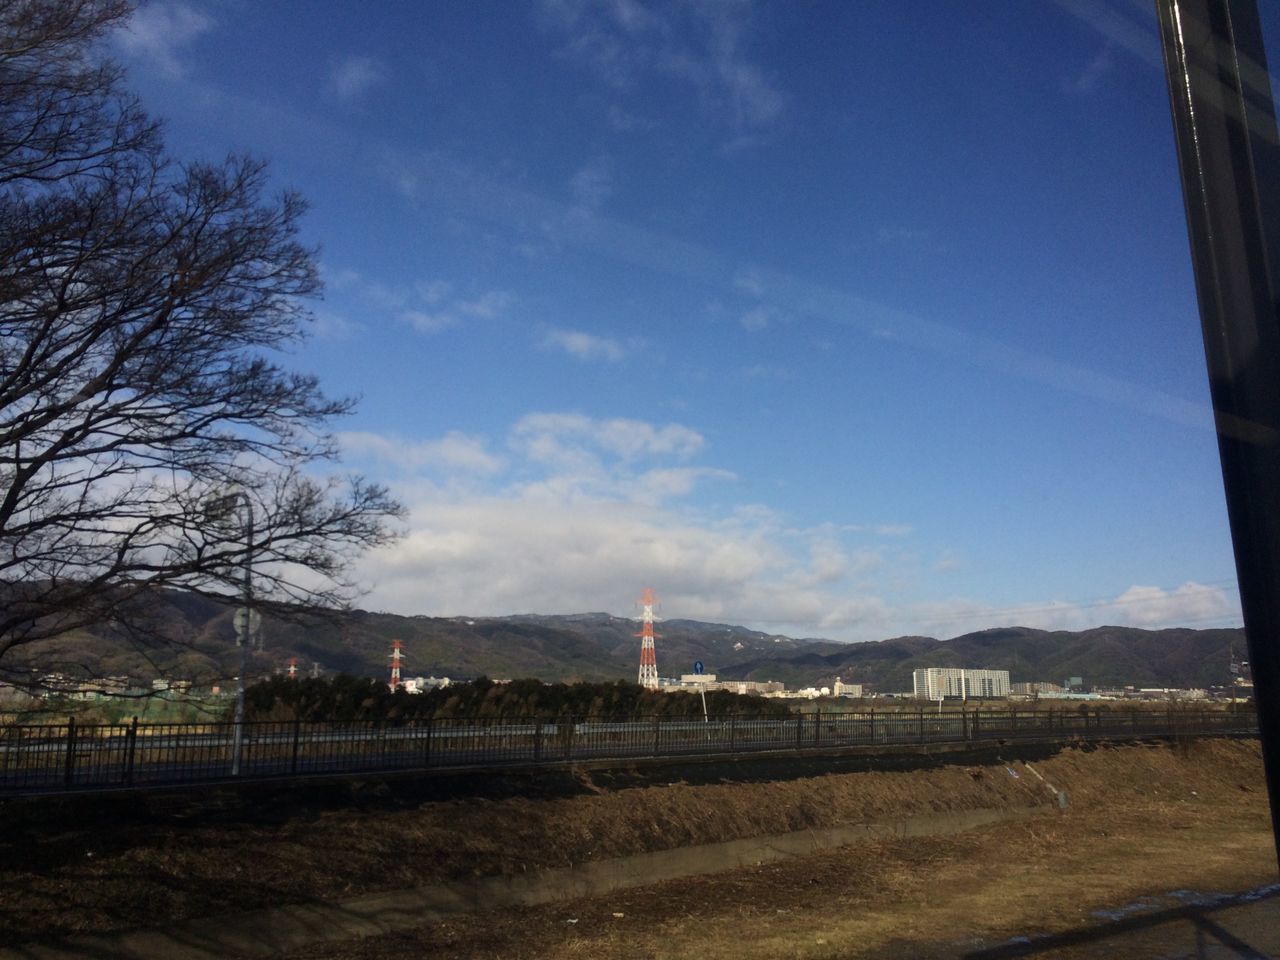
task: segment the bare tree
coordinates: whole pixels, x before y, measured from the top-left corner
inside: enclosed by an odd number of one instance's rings
[[[127,615],[138,596],[168,585],[224,594],[236,589],[250,555],[262,595],[280,600],[332,606],[351,597],[345,574],[359,550],[389,541],[400,508],[382,488],[357,478],[340,482],[317,478],[316,467],[336,454],[327,423],[351,409],[352,400],[326,397],[314,378],[281,368],[271,353],[300,339],[309,318],[302,299],[319,293],[315,256],[296,236],[304,202],[293,192],[269,197],[263,164],[239,155],[218,163],[177,163],[165,155],[157,126],[124,89],[119,68],[96,57],[98,40],[131,13],[126,0],[0,0],[0,592],[0,661],[22,644]],[[210,496],[230,488],[254,516],[251,524],[210,523],[205,508]]]

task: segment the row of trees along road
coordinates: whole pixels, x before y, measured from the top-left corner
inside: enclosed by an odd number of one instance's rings
[[[702,701],[697,693],[651,691],[629,681],[548,684],[531,678],[499,683],[484,678],[410,695],[402,689],[392,693],[384,681],[341,675],[333,678],[300,679],[276,678],[251,686],[246,692],[246,715],[249,720],[357,721],[400,722],[442,718],[514,719],[574,717],[607,720],[628,720],[641,717],[702,718]],[[706,693],[706,705],[709,716],[787,717],[792,714],[786,703],[719,690]]]
[[[328,397],[314,378],[280,367],[274,353],[303,337],[309,317],[304,303],[319,292],[315,253],[297,238],[304,201],[291,191],[270,195],[264,164],[243,155],[212,162],[179,162],[165,153],[159,126],[124,87],[120,68],[100,56],[102,41],[132,13],[127,0],[0,0],[0,475],[0,679],[15,647],[104,621],[130,626],[130,600],[164,585],[222,594],[235,593],[249,555],[261,593],[278,604],[336,605],[350,597],[349,564],[358,550],[390,540],[400,508],[382,488],[359,479],[324,479],[317,469],[337,453],[327,424],[351,409],[352,399]],[[253,511],[251,544],[244,525],[210,525],[202,508],[212,495],[241,492]]]

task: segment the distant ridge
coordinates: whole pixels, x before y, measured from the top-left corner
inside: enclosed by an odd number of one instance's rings
[[[1229,682],[1230,649],[1245,657],[1242,628],[1146,630],[1108,625],[1078,632],[1009,627],[984,630],[945,640],[915,635],[855,644],[771,634],[733,625],[674,619],[660,622],[657,649],[660,676],[690,673],[696,660],[724,679],[780,679],[790,687],[828,684],[836,677],[884,692],[910,691],[912,670],[927,666],[1009,669],[1013,681],[1053,681],[1080,675],[1089,686],[1201,687]],[[383,677],[392,638],[403,640],[406,676],[424,675],[565,680],[635,679],[639,656],[638,622],[604,613],[467,617],[406,616],[357,610],[317,616],[263,617],[264,652],[253,654],[254,675],[268,675],[296,656],[305,675],[317,661],[324,671]],[[149,637],[133,639],[110,627],[78,632],[38,646],[20,649],[6,671],[22,665],[38,672],[180,678],[203,683],[231,677],[236,667],[232,606],[195,594],[167,591],[148,607]]]
[[[911,690],[911,671],[924,667],[943,666],[1009,670],[1013,681],[1049,681],[1059,683],[1071,676],[1080,676],[1088,686],[1202,687],[1230,683],[1229,661],[1233,645],[1237,656],[1244,656],[1245,640],[1242,628],[1200,630],[1177,628],[1152,631],[1129,627],[1103,626],[1083,631],[1047,631],[1024,627],[986,629],[944,641],[926,637],[902,637],[871,643],[841,645],[835,650],[811,650],[792,657],[768,657],[758,662],[746,661],[723,671],[727,678],[762,679],[766,675],[787,682],[824,683],[838,675],[847,682],[866,682],[885,692]]]

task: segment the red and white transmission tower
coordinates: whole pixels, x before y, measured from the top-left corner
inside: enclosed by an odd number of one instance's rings
[[[650,689],[657,689],[659,685],[656,663],[655,636],[653,629],[655,597],[652,588],[644,588],[640,602],[642,609],[642,631],[638,636],[642,639],[638,682],[641,686]]]
[[[288,660],[288,678],[292,680],[297,678],[297,671],[298,657],[293,657]]]
[[[393,640],[393,649],[390,657],[391,665],[391,673],[389,685],[390,689],[393,693],[402,685],[401,678],[401,653],[402,645],[400,639]]]

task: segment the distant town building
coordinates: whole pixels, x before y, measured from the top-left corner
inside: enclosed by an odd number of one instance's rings
[[[966,699],[976,698],[980,699],[1007,698],[1010,694],[1010,676],[1008,670],[997,670],[933,667],[913,671],[913,694],[918,699],[938,700],[947,698]]]
[[[1198,688],[1140,688],[1130,685],[1119,688],[1096,689],[1094,693],[1102,699],[1117,700],[1172,701],[1211,699],[1211,694],[1209,690]]]
[[[1207,698],[1207,690],[1195,688],[1188,689],[1170,688],[1140,688],[1136,694],[1136,698],[1150,700],[1203,700]],[[1126,696],[1130,696],[1126,690]]]
[[[1057,700],[1066,701],[1082,701],[1103,699],[1098,692],[1071,692],[1059,688],[1052,690],[1042,689],[1032,696],[1022,695],[1022,699],[1035,699],[1041,701]],[[1011,698],[1020,698],[1015,688],[1011,693]],[[1018,685],[1010,685],[1016,688]]]
[[[400,687],[410,694],[419,694],[430,690],[449,686],[451,681],[448,677],[419,677],[402,679]]]
[[[1063,693],[1065,688],[1053,682],[1041,681],[1039,682],[1019,682],[1010,684],[1010,692],[1012,696],[1018,696],[1033,697],[1043,695]]]
[[[864,696],[862,684],[845,683],[837,676],[832,687],[833,696],[842,697],[860,698]]]
[[[807,687],[795,691],[788,694],[789,697],[800,699],[816,699],[824,695],[824,689],[829,694],[829,688]]]
[[[752,694],[764,695],[773,694],[781,694],[785,692],[785,685],[779,681],[730,681],[721,684],[721,688],[741,695]]]
[[[754,694],[759,695],[781,695],[785,690],[784,683],[776,681],[719,681],[715,674],[683,674],[678,681],[664,681],[661,685],[661,689],[668,692],[685,691],[702,691],[723,690],[742,695]]]
[[[682,674],[679,681],[680,686],[698,688],[709,688],[717,682],[716,674]]]
[[[75,678],[59,672],[42,675],[38,680],[39,696],[45,699],[62,698],[90,701],[127,693],[143,693],[145,688],[133,686],[127,676],[117,676],[89,679]],[[190,681],[174,681],[175,685],[181,683],[186,684],[185,690],[190,688]],[[167,680],[164,687],[159,689],[169,689],[169,683]]]

